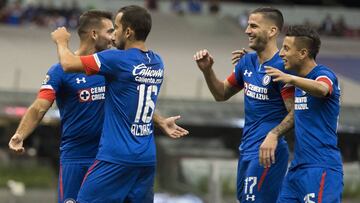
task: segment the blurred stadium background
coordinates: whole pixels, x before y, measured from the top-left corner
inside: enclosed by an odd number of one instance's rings
[[[49,67],[57,61],[55,47],[50,38],[50,32],[58,26],[66,26],[75,30],[78,17],[83,10],[94,8],[115,11],[122,6],[132,4],[144,5],[151,10],[153,17],[153,28],[148,40],[148,46],[162,55],[166,65],[166,78],[161,91],[158,109],[166,116],[182,114],[181,124],[192,132],[189,136],[180,140],[172,140],[157,132],[158,161],[156,185],[156,202],[206,202],[210,203],[235,202],[235,189],[238,148],[244,123],[243,98],[241,93],[224,104],[214,102],[200,72],[191,58],[197,49],[208,48],[215,58],[215,70],[220,78],[224,78],[232,71],[231,58],[231,51],[247,46],[247,36],[243,33],[247,20],[247,13],[256,7],[265,6],[273,6],[279,8],[284,14],[286,24],[310,24],[317,27],[322,36],[322,45],[318,61],[333,68],[340,80],[342,91],[342,106],[339,127],[339,144],[343,156],[345,176],[344,203],[360,202],[360,27],[360,1],[344,0],[209,0],[79,0],[0,0],[0,161],[0,203],[40,202],[56,202],[56,194],[60,132],[58,111],[55,105],[48,113],[41,124],[26,142],[27,152],[24,156],[17,156],[9,152],[7,145],[9,139],[15,131],[21,117],[34,99]],[[79,41],[75,32],[73,32],[71,47],[75,51]],[[293,146],[293,135],[291,131],[287,137],[288,142]]]

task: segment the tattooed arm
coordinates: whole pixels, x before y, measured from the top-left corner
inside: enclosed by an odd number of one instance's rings
[[[279,137],[288,131],[293,128],[294,122],[294,98],[293,96],[283,100],[289,113],[287,115],[282,121],[279,125],[272,129],[267,135],[260,147],[259,154],[259,159],[260,165],[264,166],[265,168],[270,167],[272,163],[273,165],[275,162],[275,152],[278,142]]]

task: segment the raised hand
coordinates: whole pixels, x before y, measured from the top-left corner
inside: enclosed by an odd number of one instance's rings
[[[52,40],[56,43],[68,43],[69,40],[71,35],[67,30],[65,27],[60,27],[58,28],[54,31],[51,33]]]
[[[197,64],[200,70],[204,72],[210,70],[212,66],[214,63],[213,57],[210,54],[206,49],[202,50],[201,50],[195,53],[194,57],[193,57]]]

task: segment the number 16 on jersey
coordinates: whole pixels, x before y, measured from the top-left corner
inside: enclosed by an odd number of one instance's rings
[[[139,91],[138,103],[136,115],[134,120],[134,124],[132,125],[131,130],[132,134],[136,136],[144,136],[148,135],[152,133],[150,120],[151,121],[155,108],[155,102],[151,99],[152,95],[157,95],[158,93],[158,87],[155,85],[151,85],[146,88],[146,84],[142,84],[137,86],[137,90]]]

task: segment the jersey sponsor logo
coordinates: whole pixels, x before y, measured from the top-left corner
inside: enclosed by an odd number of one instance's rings
[[[297,110],[307,110],[309,109],[307,104],[308,100],[308,98],[306,95],[305,97],[306,93],[306,92],[302,90],[301,91],[300,96],[295,96],[295,102],[294,109]]]
[[[250,83],[245,82],[244,85],[244,94],[249,97],[259,100],[269,100],[268,91],[268,89],[266,88],[257,86]]]
[[[244,76],[251,77],[252,73],[251,71],[245,70],[244,75]]]
[[[294,105],[295,110],[305,110],[309,109],[307,103],[308,101],[306,96],[302,97],[295,97],[295,107]]]
[[[100,100],[104,100],[105,98],[105,86],[101,86],[99,87],[95,87],[86,89],[82,89],[78,91],[79,101],[82,102],[88,102]]]
[[[84,77],[80,78],[76,78],[76,83],[79,84],[82,82],[82,83],[86,83],[86,78]]]
[[[271,77],[270,76],[266,74],[263,78],[262,80],[262,84],[265,86],[267,86],[270,82],[271,81]]]
[[[153,69],[152,67],[147,67],[144,63],[140,64],[132,67],[134,67],[132,73],[135,78],[135,81],[142,83],[153,84],[161,84],[163,79],[163,69]]]
[[[46,85],[49,81],[50,80],[50,76],[48,75],[47,74],[44,80],[43,79],[42,85]]]

